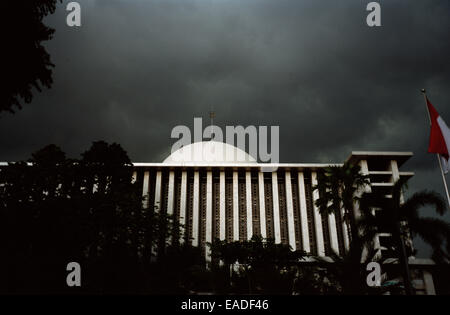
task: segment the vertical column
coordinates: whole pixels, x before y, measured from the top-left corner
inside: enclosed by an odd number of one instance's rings
[[[267,237],[266,226],[265,202],[265,196],[264,191],[265,193],[264,186],[264,173],[261,171],[258,172],[259,200],[260,220],[260,225],[261,235],[262,239]]]
[[[294,222],[294,218],[293,201],[292,192],[291,175],[290,171],[286,171],[285,174],[285,180],[286,200],[287,212],[288,234],[289,244],[295,252],[296,248],[295,227]]]
[[[199,171],[195,171],[194,174],[193,195],[193,210],[192,231],[192,245],[194,246],[198,246],[199,244]]]
[[[361,173],[365,175],[368,175],[369,172],[368,168],[368,164],[367,160],[360,160],[359,164],[361,169]]]
[[[219,231],[220,240],[225,240],[226,238],[226,226],[225,221],[226,223],[225,204],[225,197],[226,193],[225,186],[225,171],[220,171],[220,183],[219,181],[220,189],[220,206],[219,210],[220,222],[220,233]]]
[[[343,236],[344,246],[346,253],[349,249],[349,232],[347,226],[347,225],[344,214],[345,214],[343,209],[340,210],[340,211],[342,226]]]
[[[398,165],[396,160],[391,160],[390,166],[391,168],[392,174],[392,178],[394,182],[400,179],[400,177]]]
[[[169,179],[167,197],[168,195],[167,206],[167,214],[171,216],[174,212],[174,178],[175,176],[174,171],[170,171],[169,174]],[[168,239],[170,244],[171,243],[173,242],[173,238],[172,235],[169,235]]]
[[[161,171],[157,171],[156,175],[155,190],[154,207],[154,211],[158,213],[161,207],[161,191],[162,177],[162,173]],[[152,246],[151,250],[153,255],[155,256],[158,254],[157,250],[157,246]]]
[[[149,171],[145,171],[144,173],[143,186],[143,190],[142,194],[144,198],[143,202],[143,206],[145,209],[148,208],[149,204],[149,183]]]
[[[304,178],[303,172],[299,172],[298,175],[299,198],[301,230],[303,249],[306,253],[311,251],[310,246],[309,235],[308,222],[307,213],[306,196]]]
[[[251,239],[253,235],[253,220],[252,203],[251,176],[251,172],[247,170],[246,175],[246,200],[247,228],[247,240]]]
[[[181,227],[182,225],[183,231],[186,227],[186,220],[187,222],[186,214],[186,210],[187,190],[187,173],[186,171],[182,171],[181,178],[181,182],[180,203],[180,215],[179,220]],[[184,243],[185,236],[184,234],[181,238],[180,236],[180,243]]]
[[[361,169],[361,173],[364,175],[369,175],[368,165],[367,160],[361,160],[359,163]],[[357,221],[360,218],[361,214],[358,203],[356,203],[354,207],[354,214]],[[356,192],[360,196],[365,192],[370,192],[370,186],[366,186],[364,190]]]
[[[394,183],[400,180],[400,174],[398,165],[397,160],[392,160],[391,159],[390,166],[392,173],[392,182]],[[408,232],[407,231],[407,236],[405,241],[405,245],[413,247],[412,237],[410,233]],[[403,191],[400,191],[400,202],[402,205],[405,201],[403,193]],[[403,221],[399,223],[403,226],[407,225],[407,222]]]
[[[174,178],[175,176],[174,171],[170,171],[169,174],[168,193],[167,213],[169,215],[173,215],[174,211]]]
[[[237,171],[233,171],[233,238],[234,242],[239,240],[239,208],[238,187],[238,173]]]
[[[428,271],[424,270],[423,273],[423,279],[425,287],[426,294],[429,295],[436,295],[433,279],[432,274]]]
[[[392,173],[392,181],[393,183],[397,182],[400,178],[399,170],[397,161],[395,160],[391,160],[390,166]],[[400,201],[402,203],[404,203],[404,198],[402,193],[401,192]]]
[[[313,202],[315,230],[317,243],[317,250],[318,256],[325,256],[325,251],[323,234],[322,221],[321,215],[319,212],[319,210],[315,204],[316,200],[319,199],[319,194],[318,190],[314,190],[313,193]],[[318,185],[317,184],[317,173],[315,172],[311,172],[312,186]]]
[[[368,165],[367,160],[361,160],[359,163],[361,169],[361,173],[364,175],[369,175]],[[359,203],[355,203],[354,208],[354,215],[356,220],[358,220],[361,216],[361,212],[359,208]],[[366,192],[370,192],[370,187],[365,187],[364,189],[360,189],[360,190],[356,192],[357,196],[361,196],[362,194]],[[364,261],[366,258],[368,254],[368,249],[365,245],[364,247],[361,260]],[[379,244],[379,240],[378,236],[374,236],[375,246]],[[358,230],[357,233],[359,234],[362,232]],[[357,228],[355,227],[350,227],[353,228]]]
[[[277,172],[272,172],[272,183],[273,205],[273,213],[274,229],[275,243],[281,243],[281,228],[280,224],[279,205],[279,200],[278,185]]]
[[[328,217],[328,224],[329,228],[330,242],[331,248],[333,251],[339,255],[340,254],[338,240],[338,236],[336,222],[335,214],[333,211]]]
[[[205,242],[208,243],[212,243],[212,229],[213,225],[212,206],[212,171],[207,171],[206,202],[206,217],[205,238]],[[206,243],[205,248],[205,253],[206,261],[210,261],[211,259],[211,251],[210,247]]]
[[[155,205],[155,211],[159,211],[159,210],[161,207],[161,189],[162,173],[161,171],[157,171],[156,175],[155,194],[154,207]]]

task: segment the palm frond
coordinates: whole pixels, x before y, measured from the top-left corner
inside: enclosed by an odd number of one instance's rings
[[[447,209],[447,205],[445,201],[442,196],[437,193],[433,191],[428,191],[424,190],[413,194],[400,208],[400,216],[404,218],[414,218],[418,217],[419,209],[423,207],[428,205],[433,206],[435,211],[441,216],[446,213]]]
[[[413,235],[417,235],[421,238],[432,247],[433,252],[435,256],[440,256],[444,253],[442,248],[444,244],[449,244],[450,240],[450,223],[449,223],[437,218],[423,217],[422,218],[418,218],[409,222],[409,226]]]
[[[395,182],[392,191],[392,200],[393,206],[394,204],[396,208],[401,204],[402,192],[408,188],[408,183],[407,185],[408,179],[408,178],[403,177],[399,177],[401,178]]]

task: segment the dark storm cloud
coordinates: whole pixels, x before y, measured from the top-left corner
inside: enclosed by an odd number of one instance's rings
[[[354,150],[377,150],[414,151],[415,157],[405,166],[418,172],[411,186],[412,190],[430,188],[443,192],[434,156],[426,153],[429,129],[424,103],[419,89],[426,86],[432,101],[445,119],[450,123],[450,73],[449,57],[450,5],[448,1],[381,1],[383,27],[369,28],[365,23],[367,1],[222,0],[96,1],[80,1],[82,9],[82,27],[77,29],[65,26],[65,2],[46,22],[56,29],[55,38],[46,44],[55,64],[53,88],[35,96],[34,101],[15,115],[3,114],[0,120],[0,160],[26,159],[31,152],[49,143],[56,143],[72,156],[76,156],[90,145],[91,141],[100,139],[119,142],[129,153],[133,161],[162,161],[171,149],[170,131],[176,125],[192,125],[194,117],[204,116],[204,124],[208,123],[208,113],[212,106],[217,114],[216,125],[280,125],[280,162],[341,162]]]

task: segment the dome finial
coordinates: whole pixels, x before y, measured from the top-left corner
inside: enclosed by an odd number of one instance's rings
[[[212,109],[212,105],[211,108],[211,109],[209,113],[210,118],[211,134],[212,136],[212,134],[216,135],[214,133],[214,122],[213,122],[215,117],[215,113]],[[213,138],[211,135],[211,140],[212,142]]]

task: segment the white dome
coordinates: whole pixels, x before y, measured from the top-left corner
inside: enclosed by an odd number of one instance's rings
[[[229,144],[215,141],[205,141],[203,142],[196,142],[183,147],[171,153],[171,155],[164,160],[163,163],[168,164],[192,163],[201,164],[209,164],[244,163],[257,163],[256,159],[251,156],[244,151],[236,147]]]

